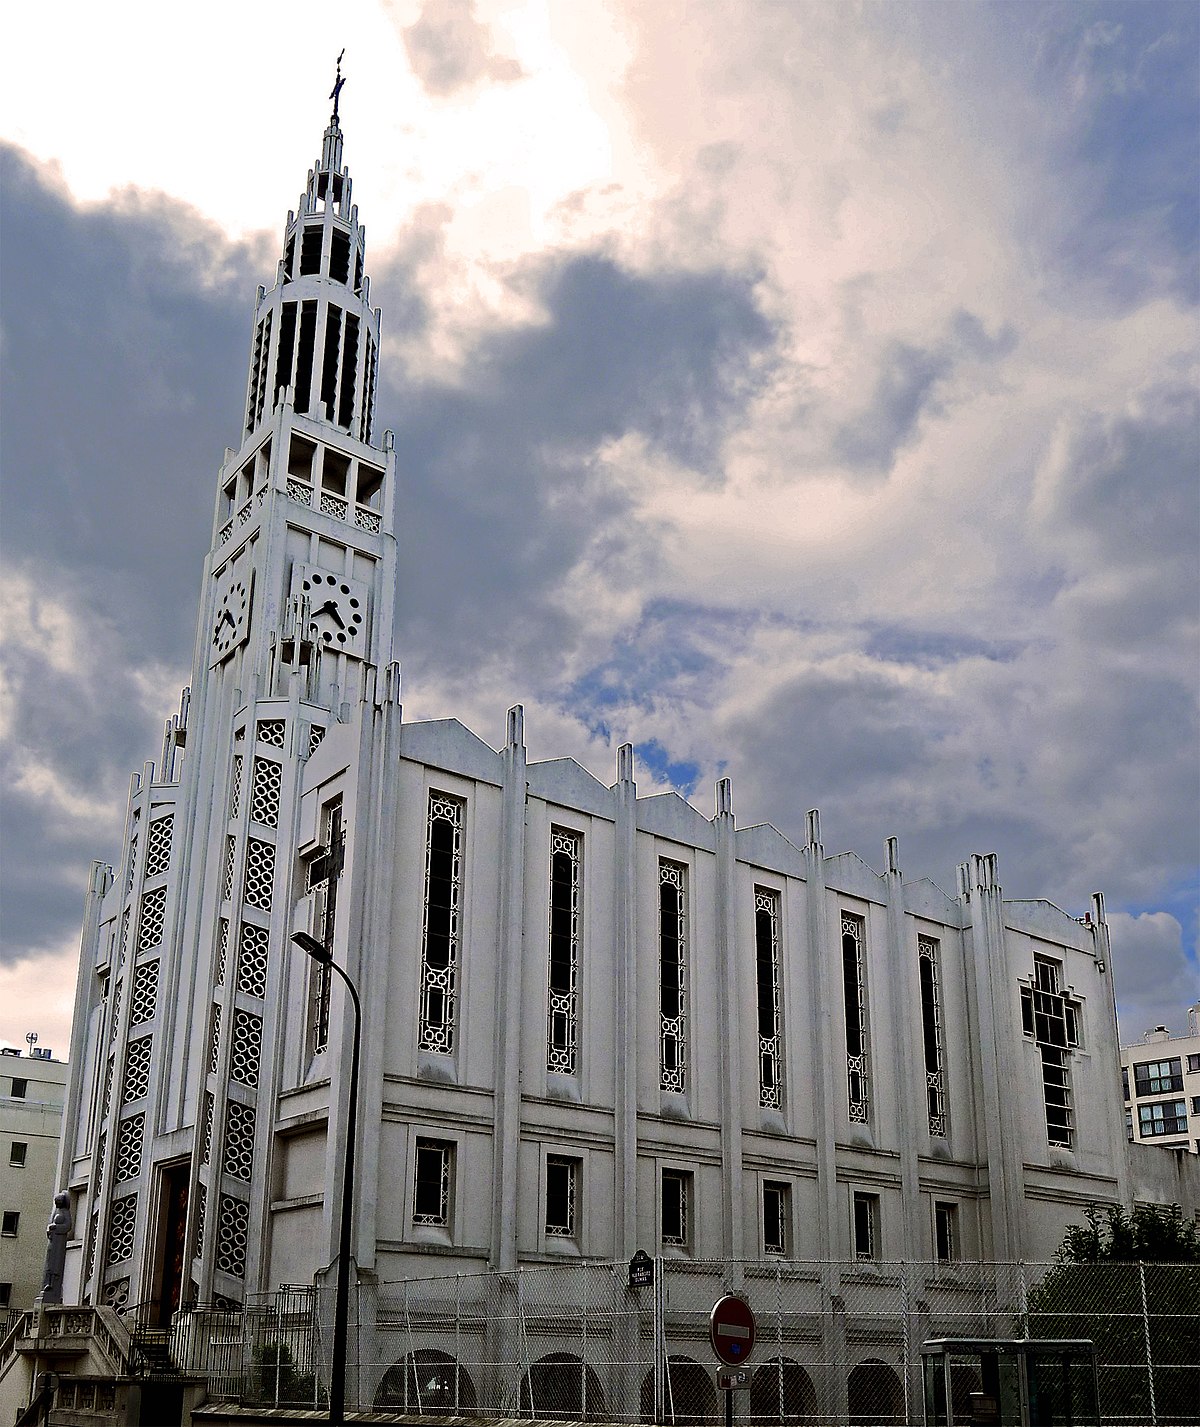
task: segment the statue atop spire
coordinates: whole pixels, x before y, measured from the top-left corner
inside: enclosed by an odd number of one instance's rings
[[[329,97],[333,102],[332,123],[337,126],[339,118],[339,104],[340,92],[345,82],[341,72],[342,59],[345,53],[344,46],[337,58],[337,64],[335,84]]]

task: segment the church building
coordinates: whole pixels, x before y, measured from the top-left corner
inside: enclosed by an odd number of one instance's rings
[[[405,454],[375,422],[380,333],[336,107],[296,210],[288,215],[274,284],[256,296],[240,434],[217,475],[211,549],[203,566],[192,678],[155,761],[133,777],[120,860],[94,863],[86,902],[60,1178],[73,1206],[63,1299],[69,1303],[235,1306],[283,1284],[307,1284],[337,1256],[353,1011],[339,981],[291,940],[298,931],[317,939],[359,987],[363,1010],[352,1258],[379,1283],[584,1258],[617,1262],[640,1250],[674,1259],[1011,1260],[1049,1257],[1088,1202],[1128,1203],[1135,1191],[1125,1137],[1110,950],[1101,896],[1078,918],[1043,900],[1004,900],[993,856],[966,855],[953,893],[902,876],[899,841],[881,836],[881,872],[853,853],[827,854],[815,809],[787,833],[737,818],[729,780],[716,783],[710,817],[673,792],[639,797],[633,746],[616,748],[610,785],[569,758],[529,760],[520,706],[483,738],[457,721],[405,722],[392,628],[394,577],[406,534],[395,481]]]

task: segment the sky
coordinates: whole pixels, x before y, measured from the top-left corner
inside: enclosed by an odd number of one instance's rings
[[[641,793],[672,785],[711,815],[715,779],[731,777],[739,826],[768,821],[798,841],[807,808],[820,807],[826,851],[855,850],[878,869],[895,834],[903,873],[953,890],[956,863],[994,851],[1006,897],[1049,899],[1074,916],[1105,892],[1124,1040],[1162,1022],[1180,1032],[1199,993],[1200,735],[1198,731],[1200,6],[1184,3],[834,3],[824,0],[367,0],[178,6],[70,3],[13,10],[0,106],[0,777],[0,1042],[66,1051],[88,864],[117,857],[130,774],[156,753],[188,671],[220,455],[240,430],[255,285],[272,282],[284,221],[319,150],[337,51],[346,48],[341,117],[385,336],[377,423],[397,432],[400,561],[395,623],[408,719],[457,716],[495,746],[509,705],[523,702],[531,758],[572,755],[609,783],[619,742],[636,744]]]

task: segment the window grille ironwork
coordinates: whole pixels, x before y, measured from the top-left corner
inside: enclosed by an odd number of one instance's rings
[[[666,1091],[682,1093],[686,1090],[688,1038],[687,1009],[687,870],[685,866],[660,859],[659,869],[660,1061],[660,1088]]]
[[[211,1035],[210,1039],[209,1074],[214,1075],[218,1072],[219,1061],[220,1035],[222,1007],[214,1002],[212,1006]]]
[[[548,1156],[546,1163],[546,1205],[545,1232],[547,1237],[574,1238],[577,1231],[577,1208],[579,1163],[576,1159],[560,1156]]]
[[[229,808],[228,815],[230,819],[236,818],[240,801],[243,772],[243,756],[235,755],[232,762]]]
[[[226,851],[222,890],[222,898],[227,901],[232,898],[233,892],[236,858],[236,838],[231,835],[226,838]]]
[[[224,985],[227,964],[229,941],[229,922],[222,918],[219,925],[216,981],[218,985]]]
[[[782,1105],[782,1069],[779,924],[780,916],[780,900],[778,892],[758,887],[755,891],[755,937],[758,1029],[759,1043],[759,1103],[763,1107],[778,1108]]]
[[[310,727],[309,744],[309,756],[311,757],[319,746],[323,739],[326,731],[324,727],[315,724]]]
[[[415,1149],[413,1224],[446,1228],[449,1224],[451,1177],[454,1148],[453,1143],[417,1138]]]
[[[580,839],[577,834],[554,827],[551,832],[547,1036],[547,1070],[573,1075],[577,1067],[578,1019],[578,966],[580,935]]]
[[[849,1118],[851,1122],[865,1123],[869,1120],[870,1069],[864,951],[865,927],[861,917],[843,912],[841,921],[842,958]]]
[[[201,1161],[203,1165],[207,1165],[211,1162],[213,1141],[214,1113],[215,1100],[212,1092],[205,1092],[205,1110],[201,1142]]]
[[[943,1019],[940,990],[940,944],[934,937],[918,936],[918,964],[920,984],[924,1061],[926,1084],[928,1127],[931,1136],[943,1137],[947,1136],[947,1110],[945,1088]]]
[[[129,846],[129,855],[126,880],[126,894],[131,893],[135,880],[138,843],[138,825],[135,820],[132,829]]]
[[[431,790],[428,813],[423,936],[419,1022],[419,1047],[423,1050],[450,1054],[454,1050],[457,991],[457,971],[460,947],[461,917],[460,910],[462,871],[464,806],[461,800]]]
[[[196,1185],[195,1210],[194,1256],[199,1259],[203,1253],[207,1193],[207,1186],[201,1181]]]
[[[148,878],[164,874],[169,868],[174,816],[169,813],[154,820],[149,824],[146,859],[145,876]]]

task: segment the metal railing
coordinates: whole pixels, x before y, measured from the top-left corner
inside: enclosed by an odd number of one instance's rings
[[[1102,1421],[1115,1427],[1194,1427],[1200,1412],[1200,1266],[1156,1264],[1018,1264],[656,1260],[653,1285],[631,1290],[627,1265],[576,1261],[497,1274],[441,1276],[383,1285],[361,1284],[352,1294],[347,1404],[409,1413],[718,1425],[724,1418],[707,1331],[711,1306],[724,1291],[742,1292],[755,1310],[758,1334],[748,1392],[737,1408],[757,1424],[921,1424],[920,1344],[930,1338],[1084,1337],[1097,1343]],[[210,1396],[269,1405],[320,1406],[329,1368],[333,1290],[293,1289],[253,1301],[242,1311],[192,1310],[177,1316],[177,1328],[186,1321],[187,1354],[177,1360],[210,1376]]]

